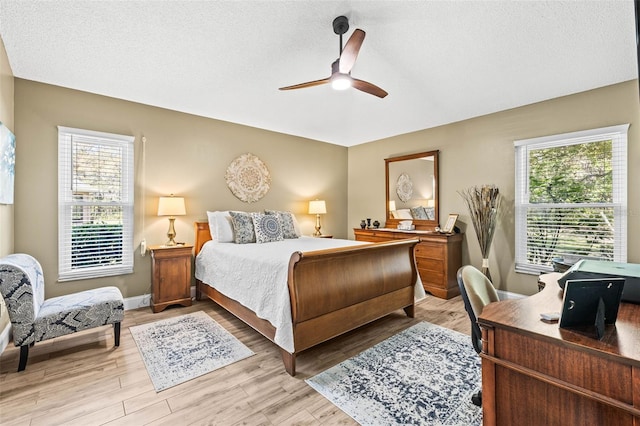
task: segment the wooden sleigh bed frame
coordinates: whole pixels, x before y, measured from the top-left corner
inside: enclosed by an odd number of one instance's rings
[[[403,308],[408,317],[414,318],[414,288],[417,278],[417,272],[414,261],[413,250],[419,239],[408,239],[309,252],[294,252],[290,259],[288,270],[288,286],[291,304],[295,353],[280,348],[285,370],[294,377],[296,355],[302,351]],[[218,304],[272,341],[275,335],[275,327],[268,321],[260,318],[251,310],[206,284],[196,279],[196,299],[200,301],[204,295]],[[211,240],[208,222],[195,222],[195,256],[199,253],[204,243]]]

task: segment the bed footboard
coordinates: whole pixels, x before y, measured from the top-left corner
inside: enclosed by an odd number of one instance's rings
[[[382,317],[402,307],[409,317],[414,317],[414,286],[418,277],[412,252],[419,239],[409,239],[389,242],[302,253],[298,252],[293,254],[290,261],[288,282],[291,301],[295,348],[298,352]]]

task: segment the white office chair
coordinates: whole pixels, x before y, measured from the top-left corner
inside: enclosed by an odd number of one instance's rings
[[[499,301],[498,295],[491,281],[480,271],[476,268],[470,265],[465,265],[460,268],[457,273],[457,279],[466,310],[471,321],[471,335],[473,347],[477,353],[481,353],[482,345],[481,331],[476,319],[482,312],[485,306],[492,302]],[[481,406],[481,391],[471,397],[474,405]]]

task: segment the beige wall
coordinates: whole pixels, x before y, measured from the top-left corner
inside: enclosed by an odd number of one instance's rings
[[[514,272],[514,260],[514,140],[630,123],[628,145],[628,262],[640,263],[640,194],[637,188],[640,183],[640,106],[637,80],[631,81],[455,123],[382,140],[349,148],[349,203],[348,220],[350,228],[357,227],[363,217],[377,218],[383,222],[385,215],[384,158],[428,150],[440,150],[439,160],[440,220],[441,226],[449,213],[460,213],[459,223],[468,224],[463,247],[463,262],[481,267],[480,249],[467,210],[457,191],[476,185],[496,184],[504,196],[501,215],[490,254],[490,270],[496,285],[499,289],[525,294],[533,294],[537,289],[535,276]]]
[[[14,134],[14,80],[13,75],[2,39],[0,37],[0,122],[4,123]],[[6,205],[0,204],[0,257],[9,254],[13,252],[14,242],[14,210],[13,205]]]
[[[148,294],[150,285],[150,256],[141,257],[138,250],[141,239],[146,238],[148,245],[165,243],[168,226],[167,218],[156,216],[158,196],[174,193],[185,197],[187,214],[176,219],[177,241],[193,242],[193,221],[206,219],[206,210],[228,209],[254,211],[269,209],[289,210],[295,213],[305,234],[312,234],[315,218],[307,213],[308,200],[318,198],[326,199],[328,213],[322,219],[322,232],[346,239],[348,227],[346,217],[347,193],[347,148],[229,123],[15,78],[15,132],[17,137],[15,227],[15,251],[31,253],[41,261],[46,276],[46,298],[102,285],[117,285],[126,297]],[[136,173],[135,270],[133,274],[109,278],[57,283],[57,125],[136,136]],[[234,197],[227,187],[224,177],[226,168],[233,159],[246,152],[251,152],[263,160],[271,172],[271,190],[258,203],[246,204]],[[146,170],[143,175],[141,139],[146,136]]]

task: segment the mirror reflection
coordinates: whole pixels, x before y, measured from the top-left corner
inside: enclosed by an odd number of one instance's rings
[[[387,190],[386,204],[387,216],[387,222],[386,227],[391,228],[430,230],[438,226],[438,150],[385,159]]]

